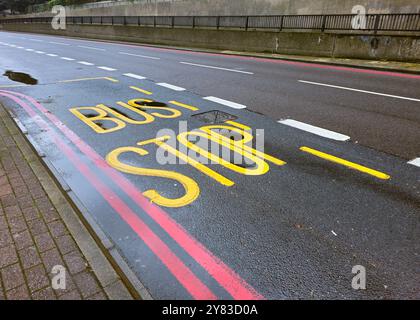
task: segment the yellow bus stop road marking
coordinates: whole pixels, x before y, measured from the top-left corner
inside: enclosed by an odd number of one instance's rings
[[[391,178],[389,175],[352,162],[324,153],[307,147],[301,147],[300,150],[304,152],[308,153],[320,158],[339,164],[358,171],[371,175],[375,177],[383,180],[387,180]]]
[[[139,92],[143,93],[147,95],[152,95],[153,93],[149,91],[139,88],[135,86],[130,86],[130,88]]]
[[[82,81],[99,80],[105,80],[116,83],[116,82],[120,82],[118,80],[113,78],[107,77],[94,77],[90,78],[81,78],[79,79],[63,80],[57,82],[62,83],[77,82]]]
[[[200,109],[198,108],[197,107],[185,104],[175,101],[169,101],[169,103],[170,103],[177,106],[193,111],[196,111]]]

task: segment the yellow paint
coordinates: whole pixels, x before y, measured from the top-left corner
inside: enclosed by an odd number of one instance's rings
[[[233,121],[229,120],[224,123],[229,124],[237,127],[245,131],[250,131],[251,129],[250,127],[235,121]]]
[[[135,102],[152,102],[152,100],[142,99],[133,99],[128,101],[128,107],[126,103],[124,106],[135,112],[140,111],[139,108],[141,109],[152,110],[160,110],[169,112],[172,114],[164,114],[156,112],[151,112],[152,115],[156,117],[168,119],[178,118],[178,117],[182,116],[182,112],[176,109],[167,107],[144,106],[140,106]]]
[[[78,118],[90,127],[96,132],[101,134],[113,132],[122,129],[126,126],[125,122],[114,118],[108,117],[108,113],[104,110],[100,108],[96,107],[80,107],[76,108],[73,108],[69,110]],[[112,122],[116,125],[113,128],[105,129],[95,123],[95,121],[107,121]],[[98,115],[94,117],[88,117],[79,112],[83,110],[95,111]]]
[[[243,130],[233,127],[222,125],[212,125],[210,126],[204,126],[199,129],[203,131],[216,138],[222,140],[226,144],[234,145],[238,148],[241,148],[246,151],[252,154],[268,161],[279,166],[287,164],[284,161],[262,152],[246,145],[247,143],[251,142],[253,138],[252,134]],[[242,135],[244,139],[236,141],[229,138],[218,133],[213,131],[213,129],[234,131]],[[249,132],[250,128],[246,126],[242,126],[248,130]],[[237,123],[232,123],[235,124],[241,124]]]
[[[169,101],[169,103],[170,103],[177,106],[193,111],[197,111],[200,109],[194,106],[189,105],[175,101]]]
[[[113,82],[119,82],[119,81],[113,78],[107,77],[93,77],[89,78],[81,78],[77,79],[65,80],[58,81],[58,83],[62,83],[79,82],[83,81],[100,80],[105,80]]]
[[[104,79],[112,82],[117,83],[119,82],[119,80],[109,77],[104,77]]]
[[[130,88],[137,91],[147,95],[152,95],[153,93],[149,91],[139,88],[135,86],[130,86]]]
[[[110,108],[103,104],[101,104],[97,106],[118,118],[128,123],[133,124],[140,125],[152,123],[155,119],[153,116],[143,111],[137,109],[133,110],[132,111],[144,117],[144,120],[140,121],[141,120],[135,120],[125,116],[118,112]],[[128,105],[122,102],[117,102],[119,105],[130,109],[131,107]]]
[[[339,164],[350,168],[359,171],[373,176],[380,179],[387,180],[391,178],[390,176],[386,174],[366,167],[334,156],[306,147],[301,147],[300,150],[304,152],[308,153],[320,158]]]
[[[163,136],[161,137],[136,143],[140,146],[144,146],[153,143],[157,145],[161,148],[172,154],[206,175],[215,180],[221,184],[229,187],[234,185],[235,183],[229,179],[211,169],[192,158],[169,145],[164,142],[169,140],[171,136]]]
[[[214,163],[219,164],[235,172],[245,175],[263,175],[269,171],[269,167],[267,163],[261,159],[255,156],[250,153],[245,151],[241,148],[231,143],[227,143],[221,139],[215,137],[206,133],[200,132],[185,132],[179,134],[177,138],[179,142],[200,155],[205,157],[210,160]],[[234,164],[202,148],[195,144],[190,142],[188,138],[190,136],[196,136],[201,137],[222,145],[228,148],[246,158],[247,158],[256,164],[255,168],[250,169],[241,167]]]
[[[29,85],[21,84],[19,85],[0,85],[0,88],[9,88],[20,87],[24,87]]]
[[[185,195],[179,198],[173,199],[168,198],[161,195],[154,189],[146,191],[142,194],[153,202],[161,206],[170,207],[176,207],[176,208],[185,206],[195,201],[200,193],[199,185],[192,179],[182,174],[171,171],[152,169],[142,168],[126,164],[119,160],[119,156],[122,154],[132,152],[142,156],[149,155],[146,150],[136,147],[123,147],[114,150],[107,155],[106,160],[112,167],[122,172],[141,176],[156,177],[174,180],[182,184],[185,190]]]

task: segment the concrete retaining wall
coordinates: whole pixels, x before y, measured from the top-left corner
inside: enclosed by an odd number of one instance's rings
[[[237,51],[259,52],[345,58],[373,59],[403,61],[420,62],[420,36],[407,36],[363,35],[308,32],[275,32],[253,31],[218,30],[179,28],[154,28],[131,26],[122,26],[68,25],[66,30],[54,31],[49,24],[7,24],[0,27],[4,30],[30,32],[111,40],[128,41],[141,43],[167,45]]]

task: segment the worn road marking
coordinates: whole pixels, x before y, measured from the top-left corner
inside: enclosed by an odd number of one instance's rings
[[[236,109],[243,109],[248,108],[244,105],[240,104],[226,100],[219,98],[211,96],[207,97],[204,97],[203,99],[214,102],[220,104]]]
[[[39,42],[45,42],[43,40],[35,39],[29,39],[30,41]]]
[[[97,68],[107,71],[116,71],[117,69],[112,68],[104,66],[101,66]]]
[[[193,111],[196,111],[200,109],[194,106],[189,105],[175,101],[169,101],[169,103],[170,103],[177,106]]]
[[[345,135],[332,131],[318,127],[310,125],[305,123],[290,119],[285,119],[287,120],[282,120],[278,121],[279,123],[292,127],[320,136],[331,139],[339,141],[346,141],[351,140],[349,136]]]
[[[139,92],[143,93],[147,95],[152,95],[153,93],[149,91],[145,90],[142,89],[135,86],[130,86],[130,88]]]
[[[102,51],[106,51],[105,49],[93,47],[78,45],[78,47],[92,50]]]
[[[182,64],[199,67],[204,68],[220,70],[225,71],[240,73],[245,74],[252,75],[255,73],[251,72],[243,71],[239,70],[226,68],[213,66],[197,64],[193,63],[183,62],[179,62]]]
[[[413,160],[407,163],[418,167],[420,167],[420,158],[417,158]]]
[[[25,49],[26,51],[33,52],[35,50],[33,49]]]
[[[147,78],[136,74],[130,73],[126,73],[122,75],[136,79],[143,80]]]
[[[81,81],[98,80],[105,80],[113,82],[118,82],[118,80],[108,77],[93,77],[89,78],[78,78],[78,79],[62,80],[57,82],[62,83],[77,82]]]
[[[143,58],[156,60],[160,60],[160,58],[156,57],[149,56],[143,55],[134,54],[122,52],[119,52],[119,54],[124,55],[133,56]]]
[[[89,62],[83,61],[78,61],[77,63],[88,66],[91,66],[95,64]]]
[[[173,85],[166,83],[157,83],[157,85],[170,89],[176,91],[184,91],[187,89]]]
[[[308,153],[320,158],[339,164],[358,171],[371,175],[375,177],[383,180],[387,180],[390,179],[390,176],[386,174],[373,169],[348,161],[344,159],[340,158],[321,152],[317,150],[306,147],[301,147],[300,150],[304,152]]]
[[[346,87],[339,86],[314,82],[301,80],[298,80],[299,82],[309,84],[334,88],[339,89],[364,93],[375,95],[400,99],[418,102],[420,102],[420,99],[411,98],[402,96],[388,94],[370,91],[363,90]]]

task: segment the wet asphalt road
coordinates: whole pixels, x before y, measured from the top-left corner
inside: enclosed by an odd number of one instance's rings
[[[34,86],[1,88],[17,84],[4,78],[0,81],[0,89],[25,94],[17,98],[28,102],[27,97],[34,97],[48,112],[28,103],[36,114],[27,111],[13,93],[0,94],[0,101],[15,113],[65,180],[155,298],[223,298],[264,297],[269,299],[292,298],[419,298],[419,259],[420,169],[406,162],[420,155],[419,102],[401,98],[420,99],[419,80],[411,76],[389,75],[299,64],[144,47],[129,46],[46,36],[1,32],[0,43],[0,69],[27,72],[40,82]],[[137,197],[115,179],[93,157],[105,158],[111,151],[121,147],[135,147],[137,142],[154,138],[161,128],[178,130],[179,120],[187,120],[190,132],[206,124],[191,116],[210,110],[221,110],[237,117],[237,122],[256,129],[264,129],[266,153],[287,162],[280,166],[268,161],[269,169],[265,175],[245,175],[214,164],[209,167],[233,181],[235,185],[228,187],[189,165],[165,165],[163,169],[189,176],[198,184],[200,194],[194,201],[178,208],[161,206],[163,213],[146,205],[140,205]],[[196,111],[180,108],[182,115],[174,119],[158,118],[146,125],[127,124],[122,130],[99,135],[70,112],[69,108],[108,105],[135,118],[134,114],[117,104],[135,98],[147,98],[162,102],[175,101],[198,107]],[[148,177],[124,173],[123,177],[140,191],[154,189],[169,198],[181,197],[183,193],[180,183],[166,178]],[[353,142],[337,142],[276,123],[282,118],[291,118],[351,136]],[[386,180],[341,166],[301,151],[304,146],[321,151],[388,174],[392,179]],[[162,169],[154,156],[157,147],[147,145],[148,155],[126,154],[120,159],[135,167]],[[368,275],[368,291],[355,291],[351,287],[353,265],[365,265]],[[214,96],[246,105],[249,109],[239,110],[201,99],[207,96]],[[180,92],[157,84],[163,82],[188,89]],[[324,84],[369,91],[369,93],[319,85]],[[49,115],[57,117],[68,130],[54,124]],[[83,143],[73,143],[70,132],[76,133]],[[140,75],[148,79],[127,78],[124,73]],[[129,86],[137,86],[152,95],[135,91]],[[116,82],[105,79],[86,79],[111,76]],[[92,147],[93,152],[88,153],[82,144]],[[376,95],[372,92],[399,96],[395,97]],[[202,255],[203,246],[210,256]],[[169,228],[165,221],[173,221]]]

